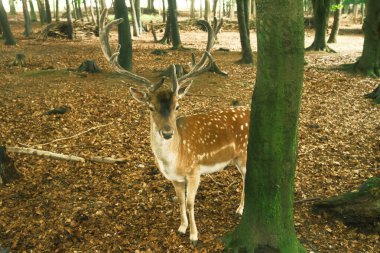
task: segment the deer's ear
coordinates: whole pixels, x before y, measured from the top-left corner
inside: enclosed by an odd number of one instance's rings
[[[144,92],[138,90],[132,87],[129,88],[130,92],[134,99],[138,101],[143,103],[147,103],[148,101],[148,95]]]
[[[187,84],[182,86],[178,91],[178,98],[180,99],[184,97],[187,93],[192,84],[192,80],[191,82]]]

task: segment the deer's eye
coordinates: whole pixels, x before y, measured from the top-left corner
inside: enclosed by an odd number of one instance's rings
[[[177,111],[178,111],[180,107],[179,106],[178,104],[175,109]]]

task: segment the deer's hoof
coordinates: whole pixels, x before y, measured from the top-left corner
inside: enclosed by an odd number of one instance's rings
[[[196,247],[198,243],[198,240],[190,240],[191,245],[192,247]]]
[[[188,226],[186,225],[181,225],[178,230],[179,233],[184,234],[185,234]]]

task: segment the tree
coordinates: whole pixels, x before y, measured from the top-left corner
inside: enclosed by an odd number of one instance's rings
[[[305,50],[316,51],[322,51],[333,52],[333,50],[328,47],[326,41],[326,31],[328,23],[328,20],[330,8],[330,0],[312,0],[313,10],[314,29],[315,31],[314,39],[313,43]]]
[[[258,53],[256,83],[252,97],[251,114],[251,120],[248,145],[247,171],[245,185],[245,208],[240,222],[236,229],[225,238],[226,248],[231,248],[236,252],[253,252],[258,253],[287,252],[291,253],[306,252],[298,241],[295,233],[293,213],[294,175],[297,162],[297,134],[298,122],[303,76],[304,54],[304,37],[302,0],[290,0],[285,4],[280,0],[257,0],[257,25]]]
[[[242,58],[239,62],[246,64],[252,64],[253,62],[253,55],[250,42],[249,23],[249,19],[248,10],[249,6],[248,4],[248,0],[237,0],[237,7],[238,17],[239,29],[240,39],[242,50]]]
[[[140,0],[135,0],[135,4],[136,18],[139,31],[139,35],[140,34],[142,33],[142,29],[141,12],[141,5]]]
[[[32,33],[32,28],[31,21],[28,9],[27,0],[22,0],[23,11],[24,19],[24,36],[29,38]]]
[[[9,4],[10,10],[9,14],[11,15],[15,15],[16,14],[15,1],[16,0],[9,0]]]
[[[42,26],[43,24],[46,23],[46,19],[47,20],[45,8],[43,3],[42,0],[37,0],[37,4],[40,18],[40,22]]]
[[[130,28],[129,24],[129,20],[127,7],[124,0],[115,0],[114,5],[115,19],[123,18],[125,20],[118,25],[118,39],[120,46],[120,53],[118,57],[118,61],[121,66],[125,69],[132,71],[132,40]]]
[[[171,28],[172,40],[172,49],[178,49],[182,48],[182,44],[180,36],[178,23],[177,14],[177,9],[176,0],[168,0],[168,10],[170,18],[169,19]]]
[[[30,12],[31,22],[36,22],[37,20],[37,19],[34,7],[32,0],[29,0]]]
[[[191,19],[195,19],[195,0],[189,0],[191,1],[190,4],[190,17]]]
[[[73,39],[73,27],[71,14],[70,1],[68,0],[66,0],[66,5],[67,19],[68,27],[67,29],[68,39]]]
[[[334,19],[332,29],[328,40],[327,43],[336,43],[336,37],[338,33],[339,29],[341,12],[342,7],[341,2],[341,0],[335,0],[335,5],[332,5],[332,9],[334,10]]]
[[[8,45],[15,45],[16,43],[16,42],[11,31],[10,25],[9,24],[7,15],[3,5],[2,0],[0,0],[0,26],[1,26],[3,31],[3,35],[5,39],[5,44]]]
[[[132,17],[133,31],[133,35],[136,37],[140,36],[138,23],[137,20],[136,13],[135,4],[134,0],[130,0],[131,10]]]
[[[208,21],[209,20],[210,12],[210,0],[205,0],[205,7],[204,16],[204,20]]]
[[[378,13],[380,12],[380,1],[376,0],[368,0],[367,7],[366,5],[367,13],[363,24],[364,38],[364,42],[362,54],[358,61],[355,63],[354,67],[356,71],[372,76],[380,76],[379,68],[380,56],[380,18]]]
[[[51,23],[52,21],[51,12],[49,0],[45,0],[46,16],[46,21],[47,23]]]

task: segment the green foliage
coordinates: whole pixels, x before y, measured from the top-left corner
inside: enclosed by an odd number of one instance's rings
[[[343,8],[343,4],[333,4],[330,6],[330,10],[332,11],[335,11]]]
[[[343,0],[343,5],[356,4],[367,3],[367,0]]]

